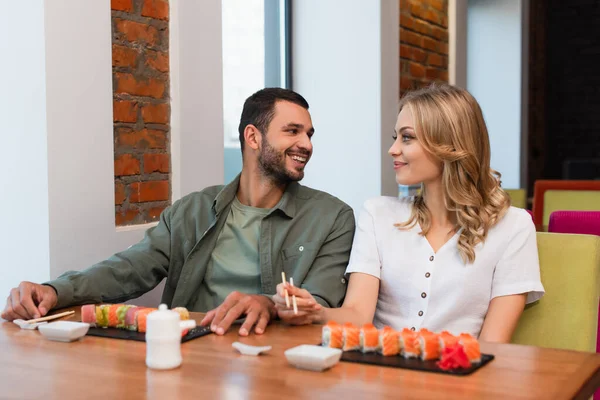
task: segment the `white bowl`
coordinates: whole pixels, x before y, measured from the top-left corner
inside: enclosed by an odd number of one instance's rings
[[[298,368],[314,371],[322,371],[332,367],[339,362],[342,352],[340,349],[330,348],[313,345],[300,345],[284,352],[288,362]]]
[[[38,329],[44,337],[50,340],[65,342],[71,342],[85,336],[89,328],[89,324],[87,323],[67,321],[58,321],[38,326]]]

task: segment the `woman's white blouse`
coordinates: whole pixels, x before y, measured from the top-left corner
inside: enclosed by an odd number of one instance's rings
[[[511,207],[499,223],[490,229],[484,244],[475,247],[476,258],[473,264],[466,264],[462,261],[457,246],[460,230],[435,253],[426,238],[418,234],[421,230],[418,224],[409,230],[399,230],[393,224],[407,221],[411,215],[412,198],[379,197],[366,201],[359,217],[349,264],[345,273],[365,273],[380,279],[380,286],[374,321],[377,327],[388,325],[398,330],[405,327],[417,329],[426,328],[433,331],[447,330],[454,334],[466,332],[478,337],[491,300],[496,297],[523,293],[527,293],[527,303],[538,300],[544,293],[540,276],[535,227],[530,215],[523,209]]]

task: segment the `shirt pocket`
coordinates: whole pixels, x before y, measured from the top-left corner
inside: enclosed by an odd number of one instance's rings
[[[303,281],[315,259],[321,246],[317,243],[305,242],[289,246],[281,250],[283,269],[288,279],[293,276],[298,285]]]

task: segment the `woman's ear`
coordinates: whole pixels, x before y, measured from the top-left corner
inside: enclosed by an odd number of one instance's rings
[[[245,127],[244,131],[244,135],[245,145],[255,150],[260,148],[262,136],[259,130],[254,126],[254,125],[250,124]]]

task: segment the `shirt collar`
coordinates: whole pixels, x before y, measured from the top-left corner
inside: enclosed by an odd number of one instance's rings
[[[296,211],[297,192],[300,186],[298,182],[293,181],[288,184],[281,199],[268,215],[273,213],[274,211],[279,210],[290,218],[294,218]],[[238,190],[241,174],[238,174],[234,180],[225,186],[223,188],[218,194],[213,202],[213,210],[217,216],[232,202]]]

